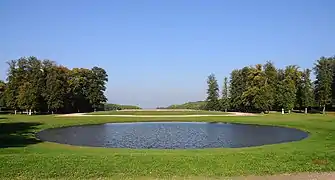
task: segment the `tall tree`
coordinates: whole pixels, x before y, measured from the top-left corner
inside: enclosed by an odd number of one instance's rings
[[[283,110],[287,110],[289,113],[294,107],[296,102],[297,86],[298,79],[300,78],[299,75],[298,67],[293,65],[285,67],[285,70],[279,69],[277,75],[278,79],[276,91],[276,104],[278,108],[282,108]]]
[[[271,111],[274,107],[275,103],[276,92],[277,80],[277,70],[275,66],[271,61],[267,61],[263,67],[266,78],[266,91],[268,94],[268,107]]]
[[[19,108],[18,101],[17,99],[20,85],[22,84],[23,78],[19,76],[20,72],[19,70],[18,61],[16,60],[12,60],[6,63],[9,65],[9,66],[7,74],[7,81],[8,81],[4,94],[4,99],[6,106],[7,107],[12,109],[15,111],[15,115]]]
[[[243,93],[246,89],[246,84],[248,77],[250,69],[250,67],[243,67],[245,68],[234,70],[233,70],[231,74],[230,87],[230,104],[233,109],[240,111],[245,111],[246,109],[243,103],[242,99],[242,95]]]
[[[5,90],[6,86],[6,83],[4,81],[0,80],[0,110],[1,112],[1,108],[5,106],[4,95]]]
[[[242,101],[243,99],[244,106],[248,107],[251,110],[255,110],[264,112],[265,111],[269,111],[271,106],[271,102],[268,101],[271,97],[270,89],[267,78],[265,73],[262,69],[262,64],[258,64],[254,67],[250,68],[249,74],[248,76],[246,88],[242,95]]]
[[[218,84],[216,78],[214,74],[210,74],[208,77],[207,81],[208,87],[207,92],[206,105],[206,109],[209,110],[218,110],[220,109],[219,96],[219,89]]]
[[[311,70],[309,69],[305,69],[302,74],[302,76],[301,80],[299,84],[298,90],[299,92],[299,96],[297,96],[299,104],[299,105],[301,108],[305,108],[305,113],[307,113],[307,109],[308,107],[313,105],[313,92],[312,83],[310,77]]]
[[[328,59],[331,61],[332,67],[333,77],[332,81],[333,79],[332,84],[332,101],[331,103],[334,108],[335,106],[335,56],[331,57]]]
[[[293,65],[292,65],[285,67],[284,89],[285,87],[284,100],[284,108],[290,112],[294,107],[296,102],[297,84],[300,78],[300,74],[297,66]]]
[[[46,71],[47,72],[46,81],[45,98],[47,103],[48,109],[52,114],[65,106],[68,85],[67,78],[67,74],[69,70],[66,68],[61,66],[52,65],[52,66],[47,68]]]
[[[317,100],[319,105],[323,108],[322,112],[325,113],[326,109],[326,105],[330,104],[332,100],[332,93],[333,73],[333,67],[332,59],[330,58],[321,57],[315,64],[314,71],[315,71],[316,79],[315,83],[316,99]]]
[[[102,105],[107,101],[107,99],[104,94],[104,92],[106,89],[105,85],[108,80],[108,76],[105,70],[101,68],[97,67],[93,67],[89,78],[88,97],[90,104],[92,104],[92,108],[96,111],[96,109]]]
[[[221,102],[222,108],[226,113],[227,111],[227,110],[229,107],[229,95],[228,82],[228,78],[226,77],[225,76],[223,85],[222,89],[222,93]]]
[[[70,101],[72,105],[76,112],[80,112],[91,111],[92,109],[91,105],[87,97],[88,96],[89,82],[90,71],[89,69],[81,68],[74,68],[70,73],[70,77],[68,83],[69,83],[69,87]]]

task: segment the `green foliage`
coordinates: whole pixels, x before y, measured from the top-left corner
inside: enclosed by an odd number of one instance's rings
[[[195,102],[188,102],[183,104],[179,104],[171,105],[165,108],[161,107],[156,108],[158,109],[186,109],[201,110],[205,110],[205,108],[206,102],[204,101],[197,101]]]
[[[206,110],[213,110],[215,111],[220,110],[219,93],[219,89],[217,81],[214,74],[212,74],[208,76],[207,83],[208,84],[207,95],[208,95],[206,99]]]
[[[0,108],[5,106],[4,95],[4,94],[6,87],[6,83],[1,80],[0,81]]]
[[[130,109],[141,109],[143,108],[133,105],[128,105],[112,104],[108,103],[104,105],[104,110],[107,111],[119,110]]]
[[[245,68],[233,70],[231,74],[230,85],[230,91],[229,89],[230,95],[230,107],[235,110],[241,111],[245,111],[246,108],[243,103],[242,97],[243,93],[246,89],[246,84],[249,72],[249,67],[243,67]]]
[[[297,66],[287,66],[285,69],[284,79],[282,81],[283,94],[282,95],[282,107],[285,109],[290,111],[291,110],[294,108],[296,101],[296,96],[298,87],[298,83],[300,78],[300,73]]]
[[[64,67],[51,64],[51,66],[47,66],[44,71],[47,75],[46,76],[46,87],[44,96],[49,110],[51,110],[52,113],[64,107],[65,105],[69,86],[68,84],[67,77],[68,79],[68,74],[70,70]]]
[[[315,85],[316,99],[319,105],[323,107],[323,112],[325,112],[325,107],[332,102],[332,91],[335,91],[333,90],[332,89],[333,79],[335,72],[333,72],[335,64],[334,62],[334,58],[329,58],[321,57],[315,64],[314,70],[315,72],[316,78]]]
[[[244,105],[248,109],[262,111],[269,111],[271,107],[272,102],[271,101],[271,92],[270,86],[268,83],[268,78],[267,78],[265,73],[262,69],[262,66],[263,65],[259,64],[255,66],[257,67],[250,67],[248,73],[248,75],[246,83],[246,88],[244,92],[242,94],[242,101]]]
[[[278,81],[277,74],[277,70],[275,66],[271,61],[267,61],[264,65],[263,67],[266,78],[266,86],[261,89],[267,93],[266,97],[267,99],[268,109],[271,110],[273,109],[275,105],[276,93],[276,88]]]
[[[229,94],[228,79],[226,76],[224,79],[224,81],[222,89],[221,105],[223,111],[227,112],[227,110],[229,107]]]
[[[302,73],[301,80],[298,85],[298,90],[297,94],[298,106],[300,108],[306,108],[312,106],[313,106],[314,96],[313,92],[312,83],[310,77],[311,70],[309,69],[305,69]]]
[[[9,67],[6,88],[3,95],[7,107],[16,110],[25,110],[41,112],[81,112],[90,111],[94,108],[98,107],[107,100],[104,95],[105,87],[105,83],[107,80],[107,73],[101,68],[95,67],[91,69],[77,68],[70,70],[65,67],[57,65],[55,62],[47,60],[42,61],[37,59],[36,57],[22,57],[22,58],[8,62]]]
[[[294,108],[302,109],[303,108],[307,108],[315,105],[315,99],[319,105],[324,107],[329,104],[335,105],[335,57],[325,58],[323,57],[317,61],[314,68],[316,76],[316,80],[313,85],[310,76],[311,70],[307,69],[303,71],[300,71],[298,66],[294,65],[287,66],[283,69],[277,69],[272,62],[268,61],[263,66],[259,64],[254,67],[248,66],[241,69],[234,69],[231,73],[229,89],[230,93],[229,102],[229,106],[232,110],[243,111],[264,111],[285,109],[286,111],[290,111]]]
[[[105,85],[108,80],[108,76],[105,70],[101,68],[97,67],[93,67],[89,75],[90,75],[88,79],[89,85],[88,83],[87,96],[88,98],[90,103],[93,107],[95,111],[102,103],[107,101],[107,99],[104,94],[104,92],[106,89]]]

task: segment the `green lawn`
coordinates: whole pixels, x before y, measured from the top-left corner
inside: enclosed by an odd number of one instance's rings
[[[98,112],[93,112],[88,114],[103,115],[185,115],[210,114],[228,114],[224,112],[210,111],[100,111]]]
[[[188,150],[142,150],[99,148],[82,147],[43,142],[40,142],[34,138],[34,132],[47,128],[83,124],[129,121],[153,121],[168,120],[164,118],[140,118],[92,117],[66,117],[11,115],[6,116],[0,115],[0,179],[101,179],[137,179],[172,178],[181,179],[185,177],[203,179],[207,177],[258,175],[310,171],[335,171],[335,115],[306,115],[300,114],[284,115],[274,114],[257,117],[203,117],[181,118],[170,118],[170,120],[181,121],[210,121],[252,123],[285,126],[297,128],[311,132],[310,137],[302,141],[257,147],[231,149],[227,148]]]

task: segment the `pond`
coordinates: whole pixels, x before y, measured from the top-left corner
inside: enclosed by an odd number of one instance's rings
[[[307,137],[308,133],[296,129],[272,126],[243,124],[223,123],[187,122],[140,122],[138,123],[111,123],[96,125],[88,125],[49,129],[37,133],[37,136],[40,140],[65,144],[83,146],[118,148],[163,149],[178,149],[211,148],[233,148],[259,146],[268,144],[272,144],[296,141],[301,140]]]

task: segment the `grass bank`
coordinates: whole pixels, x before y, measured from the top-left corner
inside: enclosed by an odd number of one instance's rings
[[[299,172],[306,172],[335,171],[335,115],[311,115],[297,114],[287,115],[271,114],[258,117],[200,117],[178,118],[141,118],[97,117],[66,117],[11,115],[0,115],[0,179],[45,179],[49,178],[58,179],[136,179],[172,178],[181,179],[186,177],[203,179],[207,177],[218,177],[273,174]],[[96,148],[64,145],[54,143],[42,142],[34,138],[34,133],[46,128],[50,128],[83,124],[93,124],[109,122],[142,121],[194,121],[250,123],[283,126],[297,128],[310,132],[310,137],[298,142],[287,143],[248,148],[241,148],[231,149],[227,148],[182,150],[160,150]]]

